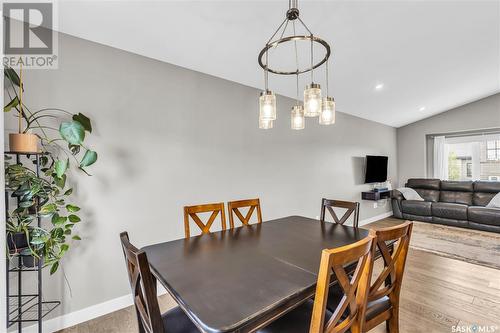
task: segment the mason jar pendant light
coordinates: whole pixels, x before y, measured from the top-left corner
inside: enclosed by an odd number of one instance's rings
[[[259,128],[262,129],[272,129],[273,127],[273,120],[267,120],[259,119]]]
[[[335,101],[333,97],[328,96],[328,61],[326,64],[326,92],[327,96],[322,100],[322,107],[321,112],[319,118],[319,124],[324,125],[330,125],[335,123],[335,111],[336,106],[335,105]]]
[[[297,130],[305,128],[305,117],[319,117],[319,123],[324,125],[333,124],[335,121],[335,104],[334,99],[328,96],[328,75],[327,78],[327,96],[323,99],[320,84],[314,82],[314,70],[319,67],[328,62],[331,52],[329,44],[325,41],[312,33],[299,16],[298,4],[298,0],[289,0],[289,7],[284,20],[279,26],[261,51],[258,58],[259,65],[263,68],[265,81],[265,91],[262,92],[259,99],[259,128],[267,129],[273,126],[272,122],[276,119],[276,98],[273,92],[269,90],[268,86],[269,72],[279,75],[296,75],[297,83],[297,100],[296,104],[291,111],[291,128]],[[289,42],[294,42],[295,58],[296,68],[292,70],[276,69],[269,68],[269,51]],[[310,42],[310,67],[302,68],[299,65],[299,57],[297,47],[297,42]],[[311,83],[307,85],[304,93],[303,107],[298,100],[298,75],[311,72]],[[314,56],[314,46],[319,44],[323,49],[325,55],[319,62],[315,63]],[[296,32],[296,26],[295,22],[299,22],[301,29],[306,32],[302,34]],[[287,33],[287,27],[293,26],[293,34]]]
[[[259,119],[262,121],[276,120],[276,97],[273,92],[268,89],[268,52],[266,52],[266,69],[264,74],[265,76],[265,91],[261,92],[259,100],[259,108],[260,110],[259,115]],[[267,127],[272,129],[272,124],[271,127]]]
[[[276,98],[273,92],[267,90],[263,92],[262,92],[259,99],[259,105],[260,109],[259,118],[262,120],[276,120]]]

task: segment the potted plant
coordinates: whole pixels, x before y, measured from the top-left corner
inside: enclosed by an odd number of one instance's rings
[[[39,151],[38,146],[38,137],[34,134],[29,133],[29,127],[23,128],[23,119],[26,115],[23,109],[23,105],[22,98],[24,89],[22,79],[22,67],[20,70],[20,76],[11,68],[6,68],[4,72],[8,78],[9,82],[13,83],[13,90],[17,86],[19,90],[11,100],[4,108],[4,112],[10,112],[14,107],[18,112],[18,133],[9,133],[9,147],[12,152],[20,152],[25,153],[30,152],[34,153]]]
[[[12,197],[17,199],[18,207],[8,214],[8,238],[17,239],[23,237],[19,235],[23,233],[28,246],[23,249],[13,244],[20,254],[27,265],[33,265],[41,259],[44,267],[49,266],[51,275],[58,270],[60,261],[69,249],[71,240],[81,240],[74,232],[75,226],[82,220],[78,215],[80,208],[71,201],[73,189],[67,185],[68,171],[72,166],[90,176],[86,168],[95,163],[97,159],[97,153],[89,148],[84,142],[86,134],[92,132],[91,120],[81,113],[73,114],[65,110],[56,108],[45,108],[32,112],[23,102],[15,88],[19,87],[19,94],[24,91],[23,82],[13,69],[8,68],[3,72],[9,83],[5,90],[12,100],[4,108],[5,112],[17,111],[18,117],[23,119],[25,124],[23,133],[29,131],[36,136],[40,146],[38,162],[41,174],[37,175],[33,170],[21,163],[15,163],[6,155],[5,172],[6,189],[12,192]],[[50,219],[50,223],[39,226],[34,223],[39,218]],[[53,122],[58,122],[59,127],[54,127]],[[50,119],[50,123],[43,122]]]

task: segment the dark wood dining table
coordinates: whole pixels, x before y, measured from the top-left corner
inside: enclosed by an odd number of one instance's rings
[[[202,332],[254,332],[300,304],[314,295],[322,249],[348,245],[368,236],[368,230],[324,222],[300,216],[291,216],[266,222],[178,240],[161,243],[144,247],[154,275],[189,317]]]

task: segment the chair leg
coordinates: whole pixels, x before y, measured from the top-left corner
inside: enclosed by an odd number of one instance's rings
[[[393,333],[399,333],[399,306],[397,305],[393,305],[391,312],[391,318],[389,318],[386,322],[388,332]]]

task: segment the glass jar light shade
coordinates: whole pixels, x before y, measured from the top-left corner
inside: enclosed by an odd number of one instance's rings
[[[319,116],[319,124],[323,125],[327,125],[334,124],[335,122],[335,102],[333,98],[331,97],[325,97],[322,102],[322,107],[321,112]]]
[[[315,117],[320,115],[321,107],[321,102],[322,98],[321,89],[319,84],[312,83],[308,85],[304,91],[304,113],[306,117]]]
[[[305,125],[304,110],[302,106],[301,105],[297,105],[292,107],[291,116],[291,129],[298,130],[304,129]]]
[[[259,116],[260,120],[276,120],[276,97],[273,92],[272,92],[268,90],[263,92],[262,92],[259,99],[259,109],[260,111]]]
[[[267,120],[259,119],[259,128],[262,129],[272,129],[273,127],[273,120]]]

